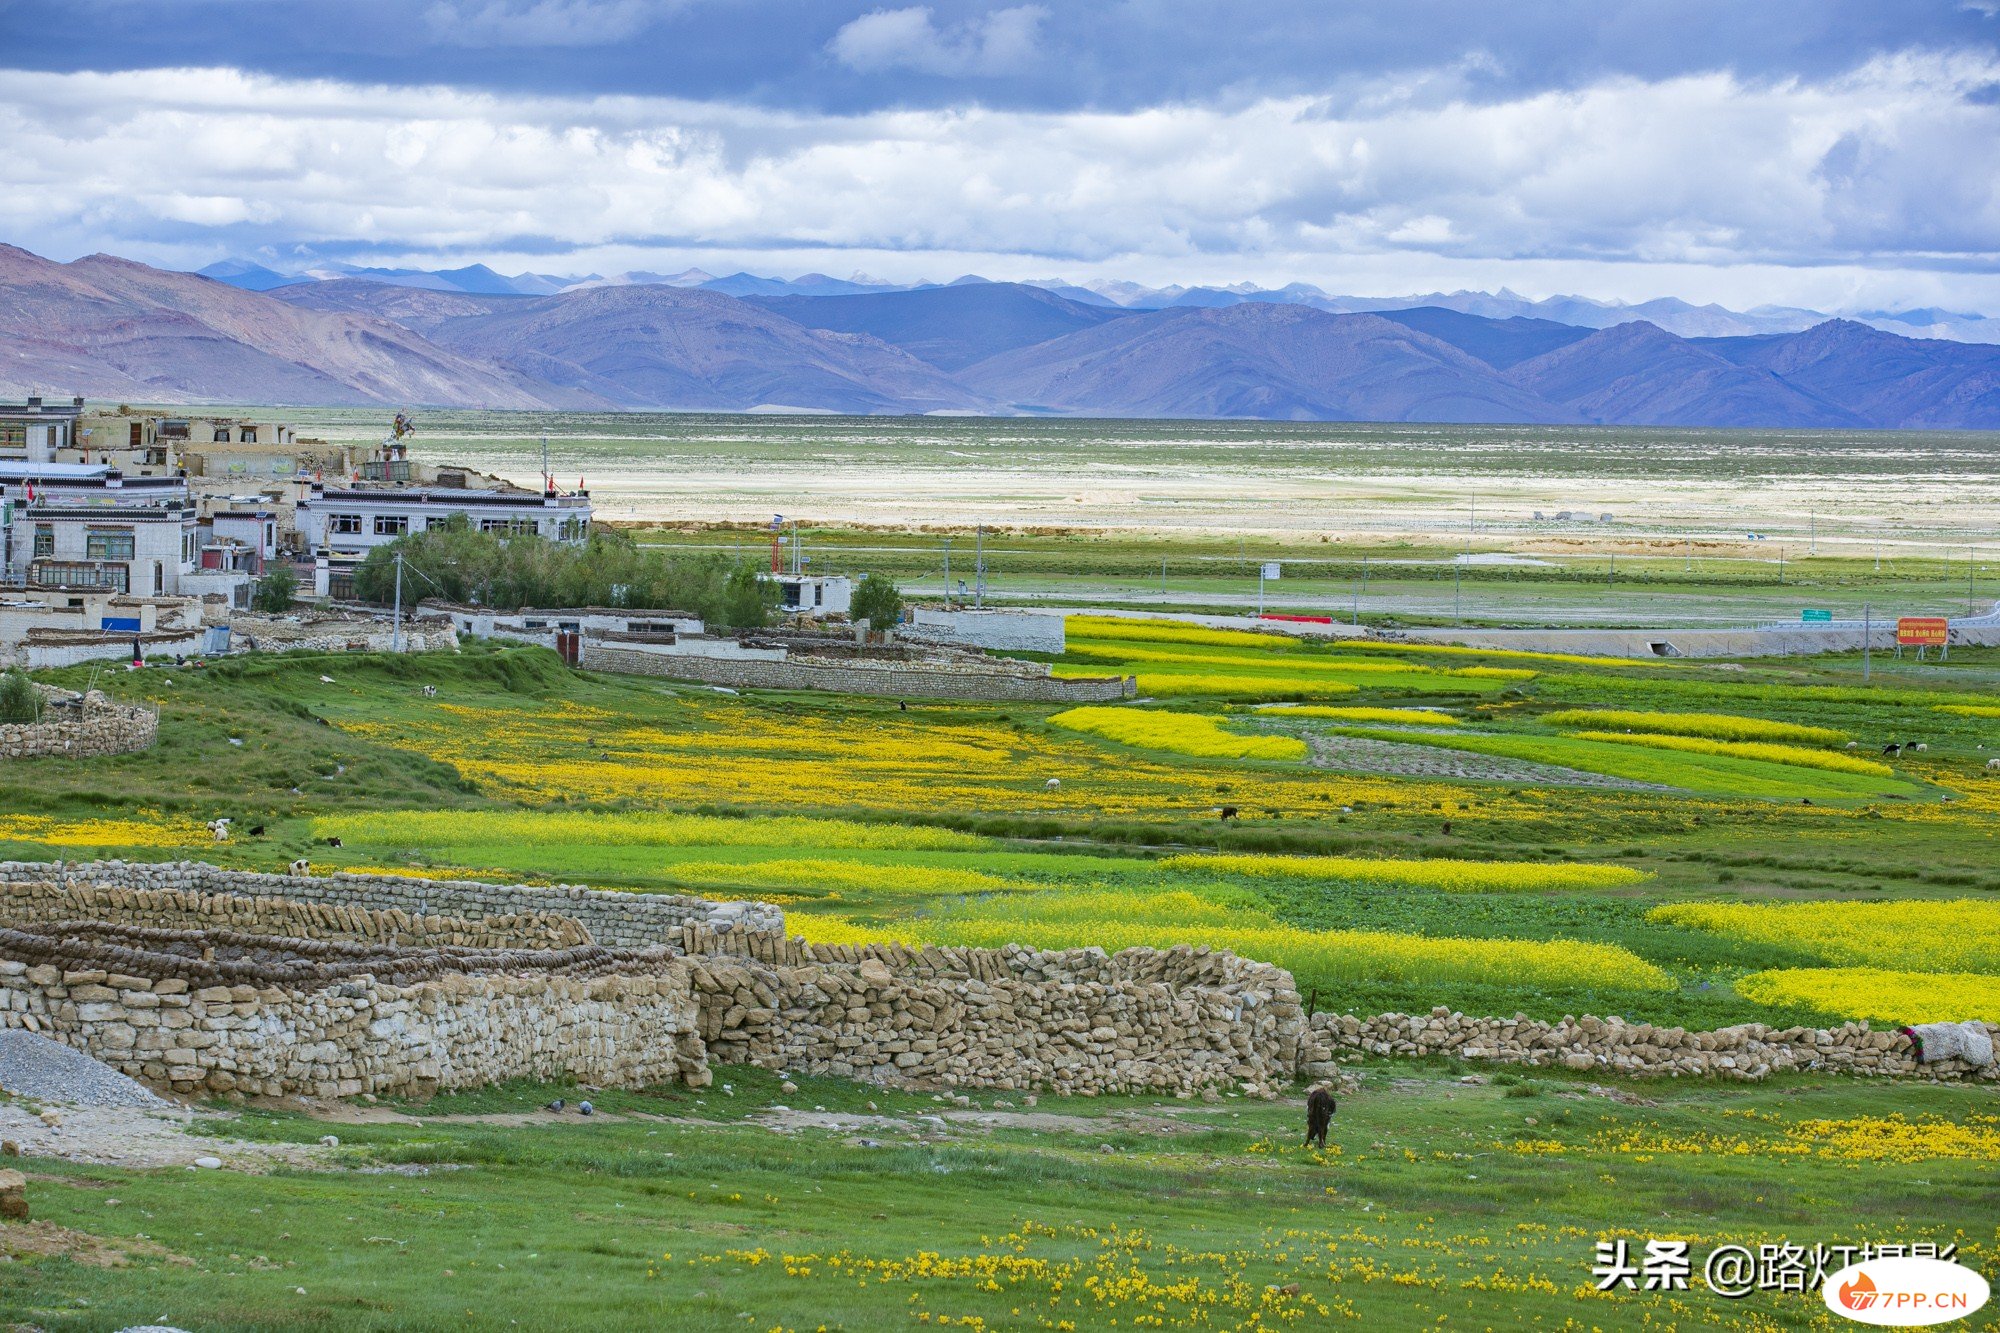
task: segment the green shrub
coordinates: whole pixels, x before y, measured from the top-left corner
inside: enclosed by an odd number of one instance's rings
[[[903,600],[894,583],[882,574],[870,573],[859,582],[852,596],[850,612],[851,618],[856,621],[866,620],[872,628],[885,629],[897,623],[903,608]]]
[[[17,671],[10,671],[0,675],[0,724],[17,724],[34,722],[40,718],[43,699],[25,675]]]
[[[291,610],[295,602],[298,584],[295,571],[288,562],[273,563],[256,583],[252,598],[253,608],[257,611],[276,614]]]

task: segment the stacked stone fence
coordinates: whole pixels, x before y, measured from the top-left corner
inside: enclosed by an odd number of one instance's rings
[[[673,942],[682,926],[695,922],[723,929],[739,926],[782,931],[784,914],[776,906],[754,902],[721,902],[690,896],[597,890],[573,884],[542,887],[343,872],[298,876],[231,870],[199,862],[113,862],[71,863],[0,862],[0,883],[41,882],[63,890],[98,888],[173,894],[185,903],[203,895],[340,908],[366,907],[402,922],[434,915],[472,921],[542,915],[566,917],[578,923],[590,941],[613,947],[640,948]]]
[[[396,626],[378,618],[301,618],[237,611],[228,618],[234,648],[278,652],[305,650],[323,652],[398,652]],[[459,645],[458,629],[448,617],[432,616],[421,619],[405,619],[400,631],[401,651],[408,653],[456,651]]]
[[[793,659],[767,660],[699,656],[687,653],[650,652],[638,646],[617,646],[602,640],[585,640],[578,665],[587,670],[663,677],[741,688],[820,691],[886,697],[920,697],[982,702],[1096,703],[1116,701],[1136,696],[1136,680],[1130,677],[1064,678],[1018,669],[1023,663],[1006,669],[938,662],[856,661],[834,664]]]
[[[1920,1063],[1913,1041],[1899,1030],[1877,1030],[1854,1021],[1830,1028],[1776,1028],[1756,1022],[1704,1032],[1586,1015],[1550,1023],[1517,1015],[1510,1019],[1471,1017],[1438,1006],[1426,1015],[1383,1014],[1365,1018],[1324,1012],[1312,1014],[1301,1073],[1310,1079],[1335,1076],[1341,1055],[1448,1056],[1471,1061],[1650,1077],[1705,1077],[1756,1082],[1780,1071],[1838,1072],[1855,1075],[2000,1080],[2000,1060],[1978,1068],[1958,1059]],[[2000,1024],[1985,1027],[2000,1047]]]
[[[95,689],[80,697],[38,685],[45,698],[42,717],[36,722],[0,725],[0,760],[62,755],[73,759],[135,752],[151,748],[157,740],[158,714],[152,707],[114,702]]]

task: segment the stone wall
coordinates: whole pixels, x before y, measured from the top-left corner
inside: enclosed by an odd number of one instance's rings
[[[725,930],[737,927],[783,931],[783,913],[777,906],[755,902],[721,902],[689,896],[597,890],[571,884],[548,887],[498,885],[474,881],[340,873],[302,877],[230,870],[199,862],[121,862],[116,860],[86,863],[0,862],[0,884],[25,881],[51,884],[61,888],[94,887],[268,900],[342,908],[359,906],[409,917],[441,916],[472,920],[546,914],[575,919],[593,942],[616,948],[640,948],[676,942],[681,927],[694,922]]]
[[[49,670],[94,661],[130,661],[133,635],[95,632],[83,634],[37,632],[15,649],[15,664],[26,670]],[[140,634],[142,655],[149,659],[201,653],[207,640],[206,630],[198,628]]]
[[[60,706],[52,696],[62,693],[41,687],[46,699],[41,721],[31,723],[0,725],[0,760],[57,755],[76,758],[128,753],[150,748],[157,739],[158,718],[155,710],[143,706],[114,703],[98,691],[91,691],[69,707]]]
[[[395,652],[396,630],[387,617],[304,617],[237,611],[229,617],[233,648],[266,651]],[[459,633],[448,616],[406,617],[401,630],[402,652],[456,651]]]
[[[1897,1030],[1877,1031],[1860,1022],[1826,1029],[1773,1028],[1758,1022],[1705,1032],[1586,1016],[1552,1024],[1518,1015],[1511,1019],[1471,1017],[1440,1007],[1425,1015],[1382,1014],[1367,1018],[1327,1013],[1312,1014],[1302,1070],[1307,1077],[1331,1077],[1343,1052],[1406,1056],[1452,1056],[1466,1060],[1645,1076],[1692,1076],[1754,1081],[1783,1070],[1813,1070],[1865,1075],[2000,1080],[2000,1060],[1978,1069],[1956,1059],[1920,1064],[1910,1039]],[[2000,1045],[2000,1025],[1988,1025]]]
[[[1274,1096],[1293,1082],[1305,1032],[1304,1014],[1290,975],[1275,967],[1204,949],[1044,952],[1013,945],[995,949],[898,946],[816,946],[779,936],[688,931],[686,945],[700,1008],[700,1033],[713,1060],[895,1084],[1049,1089],[1069,1094],[1152,1091],[1187,1095],[1209,1087]]]
[[[584,669],[690,680],[739,688],[824,691],[887,697],[923,697],[985,702],[1108,703],[1136,696],[1136,682],[1130,677],[1066,679],[994,669],[972,670],[933,663],[864,663],[822,664],[798,660],[754,661],[647,652],[642,648],[585,640],[579,665]]]

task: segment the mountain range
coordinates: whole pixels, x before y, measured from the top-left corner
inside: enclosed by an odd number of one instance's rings
[[[1442,292],[1396,297],[1340,296],[1302,282],[1271,290],[1250,284],[1152,287],[1121,280],[1097,280],[1081,286],[1057,280],[1036,280],[1025,283],[1082,304],[1125,310],[1212,308],[1251,302],[1304,305],[1333,314],[1435,308],[1500,319],[1522,316],[1593,329],[1643,320],[1685,337],[1743,336],[1802,331],[1834,316],[1815,310],[1767,305],[1741,311],[1665,298],[1632,304],[1565,295],[1534,301],[1507,290]],[[993,282],[972,274],[944,283],[892,284],[860,274],[844,280],[816,272],[789,279],[740,272],[719,277],[694,267],[672,275],[638,271],[613,275],[564,276],[526,272],[509,277],[480,264],[449,270],[385,269],[328,264],[285,275],[253,261],[232,259],[209,265],[199,273],[258,292],[316,281],[359,279],[435,290],[508,295],[548,295],[590,286],[660,285],[709,290],[742,297],[880,295]],[[1929,307],[1909,310],[1849,312],[1848,317],[1897,335],[2000,344],[2000,319]]]
[[[147,401],[416,405],[551,409],[946,413],[1865,429],[2000,429],[2000,346],[1907,337],[1844,318],[1776,332],[1682,335],[1642,317],[1593,326],[1570,319],[1458,309],[1436,302],[1386,310],[1330,310],[1307,300],[1190,300],[1154,308],[1120,304],[1101,291],[1088,301],[1042,285],[971,281],[890,291],[825,278],[818,295],[746,285],[735,294],[698,272],[647,281],[599,281],[546,292],[470,290],[520,282],[474,266],[421,284],[361,274],[270,284],[271,273],[234,272],[229,282],[98,255],[63,264],[0,244],[0,390]]]

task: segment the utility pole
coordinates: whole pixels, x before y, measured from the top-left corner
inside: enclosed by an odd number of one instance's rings
[[[550,470],[548,444],[547,435],[542,435],[541,440],[541,453],[543,484],[544,494],[554,489]]]
[[[1871,671],[1872,611],[1870,603],[1864,603],[1863,675],[1864,685],[1870,681]]]
[[[395,580],[392,642],[392,651],[398,653],[402,651],[403,643],[401,630],[402,608],[402,578],[404,562],[404,553],[399,549],[394,556]]]
[[[1453,561],[1454,572],[1454,625],[1462,623],[1461,610],[1461,596],[1460,587],[1462,564],[1457,560]]]
[[[1615,551],[1609,555],[1607,574],[1607,589],[1611,589],[1615,581]]]
[[[1258,616],[1261,620],[1264,613],[1265,601],[1265,564],[1260,562],[1258,577],[1258,597],[1257,606]]]
[[[1160,586],[1160,592],[1163,599],[1167,596],[1167,560],[1164,556],[1161,561]]]
[[[1684,573],[1691,573],[1691,563],[1692,545],[1690,540],[1685,541],[1684,548]]]
[[[1975,593],[1976,553],[1974,549],[1969,546],[1967,571],[1968,579],[1968,594],[1967,613],[1969,617],[1975,614]]]
[[[946,536],[943,540],[943,565],[944,589],[946,609],[949,610],[952,603],[951,592],[950,556],[952,539]]]
[[[1362,571],[1360,589],[1356,596],[1355,622],[1358,626],[1358,612],[1359,602],[1366,592],[1369,576],[1369,562],[1368,557],[1364,555],[1362,563]]]
[[[1782,547],[1778,560],[1777,571],[1777,580],[1781,587],[1784,583],[1784,567],[1785,559]]]
[[[1816,555],[1816,511],[1809,511],[1809,555]]]
[[[975,608],[983,608],[983,597],[985,586],[985,564],[983,552],[983,525],[976,527],[975,586]]]

